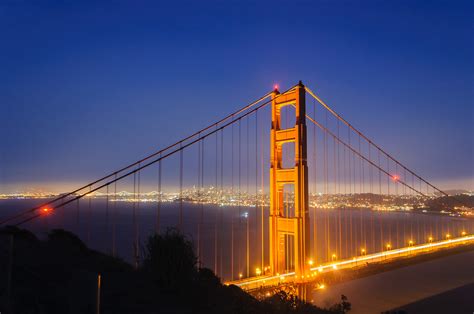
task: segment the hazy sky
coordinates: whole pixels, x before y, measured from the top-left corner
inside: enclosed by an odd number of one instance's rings
[[[474,189],[474,50],[473,41],[474,1],[328,1],[165,1],[112,1],[107,4],[93,1],[7,1],[0,3],[0,190],[20,190],[60,183],[83,183],[135,160],[208,124],[265,93],[277,82],[284,89],[301,80],[355,125],[420,174],[445,188],[463,186]]]

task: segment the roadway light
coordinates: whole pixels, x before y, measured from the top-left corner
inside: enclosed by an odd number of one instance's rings
[[[313,260],[309,260],[308,263],[311,267],[313,264]]]
[[[446,239],[448,239],[448,241],[451,236],[449,233],[447,234],[446,235]]]
[[[461,233],[462,236],[465,236],[466,234],[465,230],[464,232],[463,230]]]
[[[428,239],[429,243],[432,243],[433,239],[434,238],[430,236]]]
[[[260,268],[256,268],[256,275],[259,276],[261,275],[261,269]]]
[[[239,279],[242,279],[243,275],[242,273],[239,273]]]
[[[411,240],[407,243],[409,243],[409,246],[413,246],[414,242]]]
[[[366,251],[363,247],[361,250],[361,255],[365,255]]]
[[[391,244],[387,244],[386,246],[387,250],[390,250],[391,248]]]
[[[334,261],[336,258],[337,257],[336,254],[332,254],[332,260]]]

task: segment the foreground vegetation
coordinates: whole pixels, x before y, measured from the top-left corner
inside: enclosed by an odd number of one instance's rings
[[[282,292],[261,301],[254,298],[237,287],[223,285],[210,269],[203,268],[199,269],[192,244],[185,237],[175,230],[169,230],[163,234],[150,236],[143,250],[143,261],[137,270],[127,263],[119,259],[88,249],[78,237],[64,230],[51,230],[46,240],[39,240],[32,232],[12,227],[0,229],[0,313],[49,313],[97,313],[97,276],[101,273],[100,313],[345,313],[350,310],[350,304],[345,297],[341,302],[328,309],[320,309],[293,296]],[[7,285],[9,273],[11,276],[11,296],[8,298]],[[10,247],[10,241],[13,237],[14,245]],[[13,256],[9,253],[13,246]]]

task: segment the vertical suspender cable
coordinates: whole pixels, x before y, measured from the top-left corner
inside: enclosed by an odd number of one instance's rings
[[[137,221],[136,219],[137,225],[135,239],[135,250],[136,262],[138,268],[139,262],[139,244],[140,224],[140,213],[141,193],[141,171],[140,169],[137,173]],[[139,163],[138,168],[142,165]]]
[[[203,243],[202,239],[203,235],[203,231],[204,219],[204,205],[203,201],[204,181],[205,183],[204,178],[205,173],[204,168],[204,150],[205,144],[204,139],[202,139],[201,144],[201,155],[200,159],[201,163],[200,169],[201,171],[200,194],[201,192],[200,203],[200,216],[199,220],[200,244],[200,258],[199,256],[200,261],[200,265],[202,265],[204,261],[204,250],[202,245]]]
[[[180,143],[179,160],[179,210],[179,220],[178,227],[181,232],[183,232],[183,151],[182,146]]]
[[[313,197],[317,197],[317,140],[316,125],[313,124],[313,163],[314,183]],[[315,263],[318,263],[318,259],[319,255],[317,251],[318,246],[317,243],[317,222],[316,201],[313,204],[313,258]],[[313,98],[313,118],[316,119],[316,108],[315,101]]]
[[[255,239],[257,239],[258,233],[258,182],[258,109],[255,113],[255,226],[254,235]],[[255,246],[253,247],[256,247],[256,243]]]
[[[156,227],[156,233],[159,234],[160,230],[161,207],[162,205],[162,167],[161,152],[160,155],[160,160],[158,163],[158,193],[157,208]]]
[[[234,279],[234,206],[232,203],[231,208],[231,277],[233,281]],[[232,124],[231,129],[231,192],[232,198],[234,195],[234,124]],[[232,119],[233,121],[233,116]]]
[[[214,272],[217,276],[218,272],[218,226],[219,212],[220,208],[218,205],[215,210],[214,234]],[[217,127],[216,125],[215,142],[215,195],[214,193],[215,200],[215,204],[219,204],[218,198],[219,194],[218,193],[218,134]]]
[[[198,267],[201,268],[201,261],[202,263],[201,254],[201,211],[202,203],[201,194],[202,190],[201,183],[201,177],[202,173],[201,168],[202,163],[201,160],[202,141],[198,141],[198,156],[197,160],[198,166],[197,190],[197,191],[200,210],[198,211],[200,212],[199,217],[197,220],[197,251],[198,263]],[[200,138],[200,133],[199,136]]]
[[[90,245],[91,245],[90,239],[91,237],[91,232],[92,214],[92,210],[91,206],[92,198],[91,187],[89,187],[88,202],[88,210],[87,229],[87,244]]]
[[[109,185],[107,185],[106,188],[106,204],[105,208],[106,220],[106,234],[108,238],[110,230],[109,221]],[[108,247],[108,244],[107,245]]]
[[[240,239],[241,235],[241,221],[242,217],[241,208],[241,120],[239,117],[238,126],[238,212],[239,216],[238,218],[237,237],[238,241]],[[242,271],[241,264],[241,245],[238,245],[237,249],[238,261],[238,269],[240,273]]]
[[[224,131],[222,128],[221,133],[220,158],[220,191],[219,195],[221,203],[223,201],[224,177],[224,153],[223,155],[224,149]],[[222,279],[224,274],[223,269],[223,241],[220,241],[219,256],[220,272],[220,276]],[[224,222],[224,213],[222,209],[220,209],[220,230],[222,231],[223,226]],[[224,232],[220,232],[221,235]]]
[[[113,212],[114,210],[113,217],[112,236],[112,256],[115,257],[116,257],[116,233],[117,213],[117,181],[115,181],[114,184],[114,199]],[[117,178],[117,174],[115,174],[114,177],[115,180]]]
[[[340,145],[341,144],[337,143],[337,183],[338,187],[337,188],[338,204],[339,208],[337,208],[338,221],[339,241],[339,254],[342,258],[343,254],[342,249],[342,232],[341,213],[341,209],[342,211],[340,200],[341,200],[340,196],[341,196],[341,177],[340,156]],[[337,136],[339,140],[340,138],[340,127],[339,120],[337,120]]]
[[[137,249],[135,240],[136,238],[137,229],[136,206],[136,172],[134,172],[133,175],[133,200],[132,204],[133,208],[133,227],[134,231],[133,248],[134,266],[137,270],[138,266],[136,255]]]
[[[247,118],[246,121],[247,122],[246,127],[247,125],[246,134],[246,147],[247,157],[246,161],[247,177],[247,182],[246,201],[246,205],[248,205],[249,189],[249,176],[250,172],[249,151],[249,128],[250,118]],[[246,217],[246,272],[247,277],[249,276],[250,258],[250,253],[249,255],[250,250],[249,235],[250,209],[249,208]]]

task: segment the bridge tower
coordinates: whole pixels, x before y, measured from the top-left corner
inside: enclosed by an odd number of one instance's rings
[[[270,220],[269,224],[270,260],[270,266],[272,274],[282,273],[287,269],[293,268],[299,279],[309,272],[309,266],[307,260],[310,242],[308,198],[307,136],[305,102],[305,88],[301,81],[294,89],[282,94],[275,90],[272,95],[272,120],[270,140],[271,144],[270,195]],[[296,118],[294,127],[281,130],[281,109],[286,106],[294,106]],[[294,167],[284,169],[282,161],[282,146],[287,143],[294,143],[295,154]],[[294,213],[286,216],[284,209],[284,185],[294,185]]]

